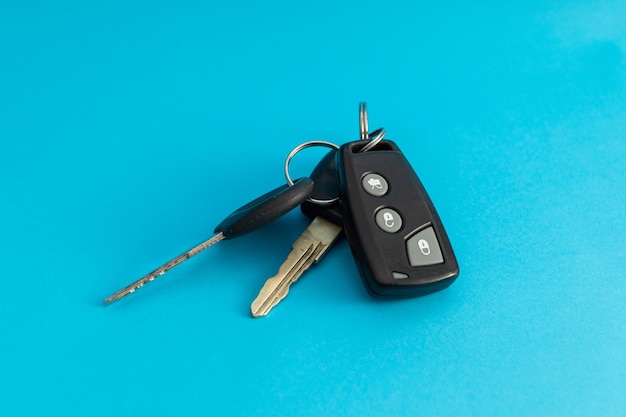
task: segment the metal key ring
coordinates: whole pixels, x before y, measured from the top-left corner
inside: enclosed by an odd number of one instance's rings
[[[327,147],[335,150],[339,150],[339,146],[327,141],[308,141],[297,146],[290,152],[286,159],[284,166],[284,170],[286,179],[289,186],[293,186],[294,183],[289,174],[289,165],[291,161],[296,154],[302,150],[310,147],[319,146]],[[325,200],[321,200],[310,197],[307,200],[315,204],[322,205],[328,205],[338,201],[339,197],[338,196],[331,199]]]
[[[365,102],[361,102],[359,105],[359,111],[360,133],[360,140],[368,140],[370,136],[368,132],[368,122],[367,107]]]
[[[365,152],[370,150],[380,143],[383,139],[386,133],[385,129],[384,128],[380,128],[376,130],[370,135],[371,139],[364,147],[359,150],[359,152]]]

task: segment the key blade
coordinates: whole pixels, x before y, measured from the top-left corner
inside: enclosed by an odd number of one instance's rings
[[[321,246],[311,243],[303,250],[301,245],[296,245],[289,255],[286,261],[284,262],[276,275],[268,279],[251,305],[251,312],[253,317],[261,317],[267,315],[271,309],[281,301],[287,294],[291,285],[313,262],[316,255],[320,252]]]
[[[251,312],[254,317],[263,317],[288,294],[290,286],[314,263],[318,261],[325,254],[342,231],[341,227],[317,216],[298,239],[293,243],[292,248],[287,258],[280,267],[276,275],[268,279],[251,305]]]
[[[199,253],[225,238],[224,233],[218,233],[211,238],[205,241],[167,262],[158,268],[142,277],[138,280],[120,290],[108,297],[103,301],[106,306],[132,293],[146,284],[152,281],[166,272]]]

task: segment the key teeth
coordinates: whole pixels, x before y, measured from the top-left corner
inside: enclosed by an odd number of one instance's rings
[[[141,288],[146,284],[153,281],[158,277],[162,276],[169,270],[196,255],[209,247],[225,238],[224,233],[220,232],[215,235],[185,252],[170,260],[158,268],[110,296],[104,300],[104,304],[106,305],[119,300]]]
[[[253,317],[264,317],[288,295],[290,288],[311,265],[315,264],[328,249],[340,234],[341,227],[317,217],[294,243],[290,252],[276,274],[267,280],[251,305],[251,312]]]
[[[319,243],[309,243],[305,251],[300,252],[295,248],[291,251],[286,261],[287,262],[296,260],[295,262],[281,265],[277,274],[267,280],[258,295],[252,303],[251,308],[254,317],[260,317],[265,316],[279,303],[284,299],[289,292],[291,286],[300,276],[313,262],[321,247]]]

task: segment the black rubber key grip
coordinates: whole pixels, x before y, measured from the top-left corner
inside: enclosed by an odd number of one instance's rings
[[[313,180],[305,177],[297,180],[293,186],[283,185],[263,195],[234,211],[227,217],[215,228],[214,233],[223,233],[225,239],[234,238],[250,232],[272,222],[290,211],[301,204],[312,194],[314,186]]]

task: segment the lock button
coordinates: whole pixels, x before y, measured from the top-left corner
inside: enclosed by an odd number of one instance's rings
[[[428,227],[408,239],[406,243],[408,258],[411,266],[425,266],[429,265],[440,264],[444,262],[440,247],[434,231],[432,227]]]

